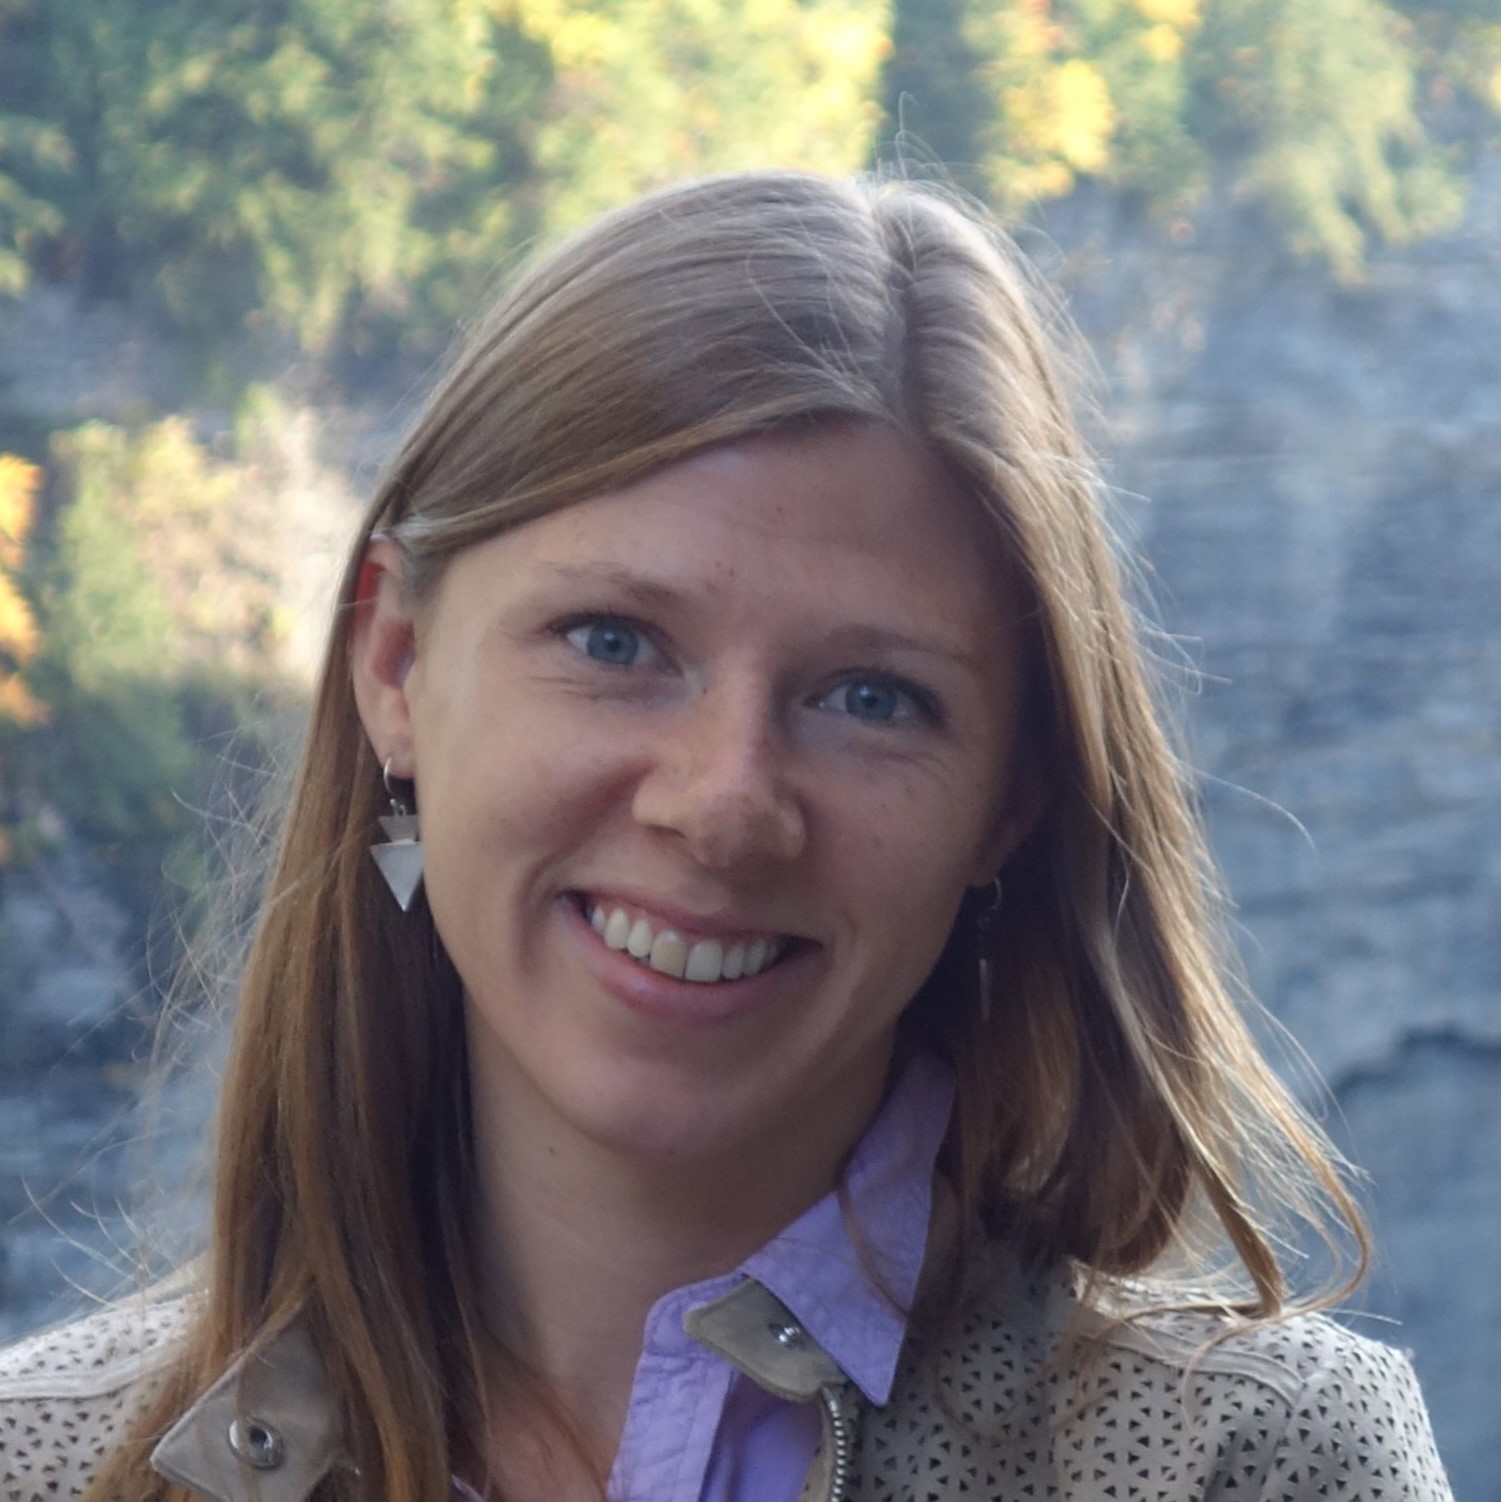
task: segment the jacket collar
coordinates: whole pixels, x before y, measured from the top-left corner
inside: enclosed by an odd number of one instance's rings
[[[303,1502],[334,1466],[344,1461],[341,1431],[326,1387],[322,1365],[304,1322],[300,1319],[271,1338],[261,1350],[238,1359],[165,1433],[151,1454],[151,1464],[164,1478],[214,1502]],[[689,1334],[739,1366],[754,1381],[787,1401],[804,1402],[843,1385],[846,1377],[836,1361],[806,1333],[786,1306],[761,1284],[747,1279],[721,1298],[688,1312],[684,1322]]]
[[[304,1320],[298,1319],[236,1362],[171,1426],[153,1450],[150,1464],[167,1479],[215,1502],[303,1502],[334,1466],[344,1461],[340,1426],[326,1387],[322,1364]],[[730,1360],[761,1386],[788,1401],[809,1401],[846,1383],[846,1373],[771,1290],[749,1278],[718,1299],[688,1311],[683,1325],[696,1340]],[[932,1212],[919,1289],[946,1266],[958,1233],[955,1198],[944,1180],[934,1177]]]
[[[891,1090],[847,1162],[838,1191],[829,1193],[742,1263],[733,1282],[748,1278],[774,1295],[796,1318],[777,1330],[800,1329],[828,1353],[869,1402],[881,1405],[888,1398],[907,1331],[908,1312],[914,1305],[933,1222],[935,1167],[953,1112],[955,1085],[953,1071],[932,1057],[917,1055],[898,1068]],[[755,1376],[747,1360],[704,1339],[691,1320],[678,1313],[685,1331]],[[728,1281],[691,1302],[718,1301]],[[764,1319],[754,1333],[766,1333]]]
[[[262,1348],[238,1359],[166,1432],[151,1454],[151,1465],[170,1481],[217,1502],[302,1502],[340,1457],[341,1435],[326,1389],[322,1364],[304,1322],[299,1319],[272,1337]]]

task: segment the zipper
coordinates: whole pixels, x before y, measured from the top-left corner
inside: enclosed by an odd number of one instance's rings
[[[823,1409],[826,1435],[830,1451],[829,1481],[824,1502],[846,1502],[853,1452],[852,1423],[844,1408],[842,1389],[831,1385],[825,1385],[818,1390]]]

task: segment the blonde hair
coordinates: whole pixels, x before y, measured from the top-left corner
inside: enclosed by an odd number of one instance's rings
[[[1005,898],[992,924],[961,910],[946,953],[904,1018],[908,1043],[944,1055],[958,1072],[958,1106],[945,1155],[971,1250],[1000,1233],[1038,1259],[1072,1258],[1103,1277],[1137,1273],[1185,1242],[1203,1204],[1249,1277],[1251,1315],[1275,1317],[1287,1297],[1258,1202],[1266,1175],[1316,1222],[1323,1202],[1354,1221],[1329,1149],[1263,1063],[1227,990],[1215,892],[1187,777],[1164,732],[1102,517],[1101,486],[1069,412],[1047,306],[998,230],[923,187],[770,172],[687,183],[608,215],[526,273],[470,337],[385,477],[354,542],[280,851],[246,966],[218,1128],[217,1183],[207,1290],[181,1368],[141,1422],[143,1437],[160,1428],[239,1352],[303,1316],[320,1348],[362,1492],[400,1502],[446,1498],[453,1455],[482,1423],[477,1284],[469,1232],[471,1166],[461,988],[423,906],[399,916],[366,853],[383,803],[381,773],[356,714],[348,662],[351,605],[366,544],[380,530],[400,540],[419,599],[458,551],[536,516],[612,489],[711,444],[779,428],[855,418],[896,425],[929,446],[995,525],[1010,567],[1029,593],[1027,721],[1042,813],[1004,872]],[[106,1467],[89,1496],[168,1494],[135,1447]]]

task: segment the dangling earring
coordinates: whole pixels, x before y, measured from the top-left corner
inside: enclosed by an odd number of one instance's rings
[[[991,984],[992,970],[988,955],[988,942],[1003,902],[1003,888],[1000,877],[996,876],[992,881],[983,906],[976,912],[975,927],[975,944],[978,962],[979,1008],[982,1022],[988,1020],[992,1002]]]
[[[1001,879],[997,874],[986,889],[979,889],[984,895],[984,904],[976,915],[977,927],[983,932],[992,928],[1001,909],[1004,891]]]
[[[390,802],[391,813],[379,817],[379,823],[388,839],[370,847],[370,853],[402,912],[409,911],[423,876],[424,854],[420,836],[420,817],[410,809],[393,787],[388,757],[382,772],[384,786]]]

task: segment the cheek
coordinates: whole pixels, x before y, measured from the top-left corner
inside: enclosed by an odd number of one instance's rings
[[[440,891],[461,876],[477,888],[464,895],[480,906],[498,882],[510,886],[567,857],[608,825],[621,804],[619,766],[598,738],[569,733],[568,724],[524,714],[492,715],[432,720],[430,736],[419,736],[417,745],[424,838],[431,841],[429,858]]]
[[[894,884],[916,903],[923,895],[911,887],[920,872],[927,887],[963,889],[985,839],[994,811],[993,779],[982,778],[971,769],[941,764],[876,792],[843,797],[841,820],[847,838],[860,840],[867,860],[880,868],[907,872],[908,876]]]
[[[968,802],[950,788],[917,786],[895,789],[886,797],[851,801],[838,822],[843,832],[834,842],[841,873],[838,879],[868,940],[873,963],[915,990],[928,972],[947,939],[974,867],[979,842],[972,820],[962,817]]]

